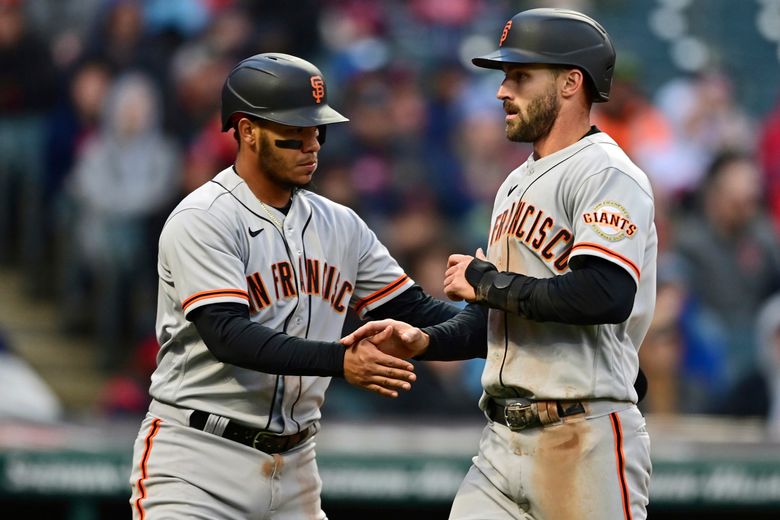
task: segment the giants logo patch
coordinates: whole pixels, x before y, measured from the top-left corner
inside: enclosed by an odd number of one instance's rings
[[[509,20],[504,27],[501,35],[499,43],[499,47],[501,47],[503,43],[506,39],[508,35],[512,25],[512,20]]]
[[[627,238],[632,238],[635,234],[637,230],[637,226],[630,221],[630,216],[625,208],[620,204],[614,201],[605,201],[596,205],[593,210],[582,215],[583,221],[591,226],[594,231],[603,238],[609,241],[614,242]]]
[[[325,91],[323,79],[320,76],[316,75],[310,78],[310,83],[313,88],[312,95],[318,105],[321,102],[325,95]]]

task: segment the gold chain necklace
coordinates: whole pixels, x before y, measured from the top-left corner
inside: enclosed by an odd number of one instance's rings
[[[261,206],[274,225],[281,231],[283,231],[283,226],[281,222],[272,214],[268,207],[263,201],[258,198],[259,203],[260,202]]]

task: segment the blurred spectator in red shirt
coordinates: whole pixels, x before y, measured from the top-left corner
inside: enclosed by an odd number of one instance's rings
[[[780,234],[780,101],[763,122],[758,142],[758,154],[763,173],[766,186],[766,193],[768,205],[776,228]]]

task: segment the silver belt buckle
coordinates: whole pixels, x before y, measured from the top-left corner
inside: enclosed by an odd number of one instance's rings
[[[259,431],[255,436],[252,442],[252,447],[261,451],[266,452],[271,449],[270,442],[274,436],[264,431]]]
[[[504,407],[504,415],[506,423],[510,430],[515,431],[523,430],[532,424],[535,414],[533,407],[533,403],[529,403],[525,404],[521,403],[512,403]]]

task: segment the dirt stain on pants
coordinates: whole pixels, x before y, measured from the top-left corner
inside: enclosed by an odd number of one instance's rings
[[[559,426],[543,429],[535,452],[534,471],[532,477],[532,486],[535,490],[534,497],[538,507],[541,519],[570,520],[580,520],[588,517],[584,514],[583,507],[589,500],[587,496],[587,483],[583,482],[579,470],[583,462],[586,450],[585,440],[590,429],[586,420],[563,423]]]

